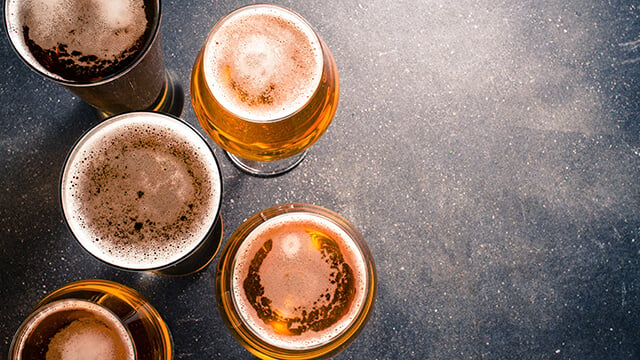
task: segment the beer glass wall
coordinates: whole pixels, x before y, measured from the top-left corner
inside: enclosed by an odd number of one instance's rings
[[[100,123],[81,137],[68,156],[62,173],[60,190],[63,214],[71,231],[82,246],[97,258],[116,267],[133,270],[151,270],[170,275],[183,275],[203,269],[213,258],[219,247],[222,236],[222,220],[219,213],[222,196],[222,181],[216,158],[204,138],[193,128],[177,118],[164,114],[148,112],[131,112],[114,116]]]
[[[337,107],[339,95],[339,84],[337,66],[327,46],[304,19],[291,11],[272,5],[251,5],[236,10],[219,21],[212,30],[195,62],[191,78],[191,99],[197,118],[204,129],[227,153],[232,161],[241,169],[252,174],[264,176],[277,175],[292,169],[303,159],[307,149],[320,138],[330,124]]]
[[[43,76],[61,85],[98,109],[102,116],[134,110],[150,110],[170,113],[179,116],[182,112],[185,98],[182,89],[165,69],[161,48],[160,33],[160,0],[113,0],[105,1],[70,0],[56,1],[28,0],[6,0],[5,5],[5,23],[10,40],[17,53],[26,64]]]
[[[114,282],[102,280],[81,280],[59,288],[40,301],[32,312],[21,325],[14,336],[10,349],[9,358],[13,360],[56,359],[147,360],[171,360],[173,356],[172,338],[169,329],[155,308],[135,290]]]
[[[216,291],[219,309],[229,329],[239,342],[255,355],[262,358],[289,359],[302,359],[333,356],[348,346],[364,327],[374,304],[376,288],[376,274],[373,259],[361,234],[348,222],[336,213],[321,207],[304,204],[289,204],[269,208],[251,217],[233,233],[222,252],[216,277]]]

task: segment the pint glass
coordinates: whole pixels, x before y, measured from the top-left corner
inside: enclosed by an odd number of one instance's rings
[[[222,252],[216,277],[216,291],[219,309],[226,324],[236,339],[253,354],[262,358],[302,359],[333,356],[348,346],[363,328],[373,307],[376,289],[376,274],[373,259],[363,238],[353,226],[338,214],[321,207],[304,204],[288,204],[267,209],[251,217],[233,233]]]
[[[73,354],[73,358],[115,360],[171,360],[173,356],[172,338],[169,329],[155,308],[135,290],[114,282],[103,280],[81,280],[59,288],[40,301],[35,308],[18,329],[11,344],[9,355],[9,360],[64,359]]]
[[[222,195],[222,181],[216,158],[204,138],[193,128],[179,119],[170,115],[150,112],[131,112],[113,116],[98,124],[81,137],[68,155],[61,175],[60,196],[64,217],[73,235],[88,252],[104,262],[120,268],[132,270],[150,270],[169,275],[184,275],[198,271],[208,265],[219,248],[222,236],[222,220],[219,213]]]
[[[337,108],[339,95],[339,81],[336,63],[325,43],[302,17],[286,9],[272,5],[251,5],[236,10],[219,21],[212,30],[196,60],[191,77],[191,99],[197,118],[204,129],[227,153],[234,164],[246,172],[260,176],[278,175],[291,169],[301,162],[307,149],[320,138],[330,124]]]
[[[5,0],[5,25],[12,45],[22,60],[37,73],[61,85],[99,110],[101,116],[136,110],[148,110],[165,112],[180,116],[185,101],[183,91],[164,66],[160,36],[160,0],[104,0],[98,1],[76,0],[56,1],[30,0]]]

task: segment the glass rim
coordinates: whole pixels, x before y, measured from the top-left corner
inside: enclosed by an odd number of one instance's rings
[[[80,88],[97,86],[109,83],[122,77],[131,71],[142,62],[160,36],[161,22],[161,0],[153,0],[156,4],[156,9],[153,20],[153,25],[149,31],[149,35],[141,49],[136,55],[131,63],[117,72],[103,77],[95,81],[84,82],[64,79],[47,70],[34,58],[25,56],[24,54],[14,42],[14,38],[21,35],[10,29],[9,15],[9,4],[14,0],[5,0],[4,5],[4,12],[3,23],[10,45],[21,61],[29,67],[33,71],[51,81],[60,85]]]
[[[124,331],[126,336],[127,348],[133,350],[133,360],[137,359],[136,348],[131,332],[120,318],[110,309],[97,303],[82,299],[69,298],[67,299],[59,299],[48,302],[44,301],[49,298],[53,292],[44,298],[32,309],[28,315],[19,326],[13,336],[9,346],[9,354],[10,358],[20,354],[16,351],[23,351],[26,340],[38,329],[39,324],[35,323],[43,312],[60,304],[70,302],[88,304],[89,311],[87,308],[65,310],[61,309],[45,316],[42,320],[53,314],[66,311],[86,311],[93,312],[97,307],[107,313],[110,319],[109,320],[117,323],[119,328],[118,331]]]
[[[113,115],[98,123],[90,127],[81,135],[75,141],[65,157],[59,178],[58,185],[58,191],[59,205],[62,212],[62,217],[65,224],[70,233],[78,244],[90,255],[101,262],[117,269],[131,271],[161,271],[177,265],[197,252],[205,241],[214,234],[219,223],[222,223],[221,211],[223,195],[223,179],[220,164],[211,146],[203,135],[198,132],[195,127],[183,120],[171,114],[148,111],[130,111]],[[206,233],[193,245],[189,251],[179,258],[157,267],[150,266],[132,267],[128,267],[108,261],[90,251],[79,238],[73,229],[67,217],[69,212],[65,210],[63,193],[64,185],[68,167],[71,163],[71,159],[76,153],[80,146],[96,132],[109,125],[121,121],[126,121],[129,116],[138,114],[146,116],[159,117],[164,117],[168,120],[185,127],[191,132],[197,135],[197,138],[203,143],[213,159],[216,166],[215,176],[218,184],[217,188],[219,195],[216,204],[216,211]]]
[[[216,275],[216,293],[219,309],[226,324],[232,331],[233,336],[248,350],[258,356],[270,356],[276,358],[293,354],[310,357],[335,355],[348,346],[364,328],[373,311],[377,289],[377,273],[373,256],[364,238],[355,226],[338,213],[321,206],[303,203],[290,203],[275,206],[259,211],[243,222],[229,238],[221,252]],[[295,348],[279,347],[266,340],[261,336],[246,322],[244,317],[238,309],[232,287],[232,271],[235,266],[237,252],[248,236],[261,225],[272,219],[292,213],[304,213],[324,218],[344,231],[354,243],[356,252],[361,256],[364,262],[365,276],[363,283],[365,291],[362,304],[355,314],[354,318],[338,333],[331,337],[326,341],[309,347]]]
[[[322,78],[327,66],[325,58],[331,55],[327,46],[314,28],[303,16],[296,12],[280,5],[265,3],[257,3],[241,6],[230,12],[218,20],[208,34],[201,50],[203,59],[207,57],[210,41],[222,25],[226,23],[228,19],[242,12],[258,8],[266,8],[284,12],[298,19],[303,25],[307,27],[319,47],[322,64],[320,74],[314,86],[314,90],[309,99],[292,111],[281,116],[265,119],[258,119],[245,116],[234,111],[228,107],[225,103],[221,102],[209,85],[209,80],[206,71],[202,71],[204,80],[207,85],[206,89],[225,111],[244,121],[261,124],[274,123],[293,117],[307,107],[321,89]]]

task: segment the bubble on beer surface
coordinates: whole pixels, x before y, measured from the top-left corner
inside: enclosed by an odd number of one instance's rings
[[[336,225],[319,216],[299,214],[288,214],[271,219],[257,227],[245,240],[239,249],[233,272],[233,290],[236,304],[250,326],[258,336],[280,347],[294,349],[314,347],[330,341],[344,331],[356,317],[364,302],[366,274],[364,259],[349,236]]]
[[[143,0],[98,0],[84,1],[62,0],[27,0],[22,2],[18,11],[21,15],[22,29],[25,42],[34,58],[48,70],[67,80],[83,81],[96,79],[116,72],[130,63],[130,57],[140,51],[146,39],[148,21]]]
[[[85,247],[100,258],[115,265],[130,268],[156,268],[174,262],[192,251],[206,235],[215,220],[221,195],[218,190],[217,165],[205,142],[188,127],[164,124],[157,119],[150,118],[131,124],[120,124],[104,128],[91,139],[76,156],[65,186],[69,194],[64,200],[74,218],[70,221],[76,235]],[[193,144],[189,137],[194,137],[201,142]]]
[[[127,352],[123,346],[120,339],[116,333],[104,323],[97,319],[93,318],[82,318],[72,322],[54,335],[49,344],[45,360],[122,360]]]
[[[257,121],[275,120],[287,116],[301,108],[312,96],[321,78],[323,62],[319,40],[311,28],[304,22],[292,14],[283,10],[264,7],[257,7],[242,10],[229,18],[208,38],[205,50],[205,76],[212,92],[221,104],[229,110],[246,119]]]

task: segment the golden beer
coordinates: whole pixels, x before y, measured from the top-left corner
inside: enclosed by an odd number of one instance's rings
[[[169,360],[173,358],[173,347],[170,331],[156,309],[135,290],[114,282],[103,280],[82,280],[61,287],[44,298],[21,325],[13,338],[9,355],[11,360],[52,360],[68,358],[72,355],[85,360]]]
[[[304,19],[291,11],[272,5],[251,5],[236,10],[218,22],[209,35],[195,62],[191,78],[191,99],[197,117],[204,130],[225,150],[232,155],[232,159],[250,162],[273,162],[293,157],[300,154],[318,140],[328,127],[336,111],[339,95],[339,83],[336,63],[327,46]]]
[[[253,354],[262,358],[281,358],[300,359],[333,356],[348,346],[362,329],[368,318],[375,299],[376,275],[373,260],[365,241],[353,226],[336,213],[320,207],[304,204],[290,204],[267,209],[255,215],[242,224],[230,238],[222,253],[216,278],[218,304],[224,320],[235,337]]]

